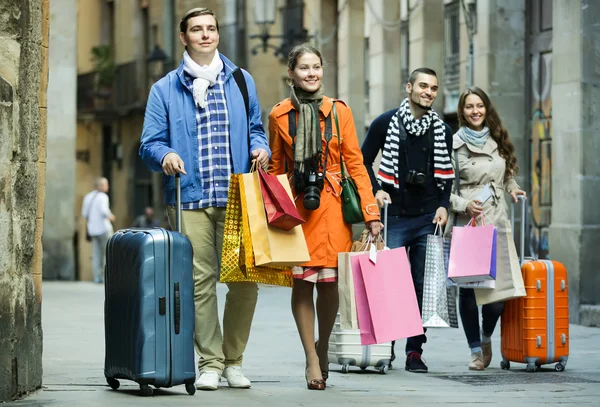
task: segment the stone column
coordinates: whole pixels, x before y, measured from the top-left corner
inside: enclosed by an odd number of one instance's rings
[[[322,55],[325,65],[323,83],[325,87],[325,93],[332,97],[338,97],[338,37],[336,29],[339,25],[339,21],[337,17],[337,6],[335,1],[320,0],[319,5],[320,17],[318,35],[320,40],[316,44]],[[306,26],[310,33],[310,27]]]
[[[360,144],[364,140],[365,130],[365,72],[364,19],[365,21],[364,0],[338,0],[338,9],[342,11],[339,16],[338,37],[338,97],[343,100],[351,107],[353,115]]]
[[[436,71],[439,85],[443,83],[444,50],[444,13],[443,15],[444,6],[443,1],[435,0],[424,0],[418,1],[412,0],[408,0],[410,9],[409,22],[409,35],[410,41],[409,58],[410,64],[409,69],[409,73],[420,67],[427,67]],[[443,112],[443,94],[442,89],[441,85],[437,98],[433,107],[438,112]],[[406,91],[403,89],[402,97],[406,97]]]
[[[43,243],[44,250],[43,277],[50,280],[73,280],[75,276],[74,249],[73,240],[75,229],[75,188],[76,184],[75,169],[77,58],[76,54],[77,44],[77,25],[72,23],[77,18],[77,5],[75,0],[61,0],[51,2],[50,24],[52,28],[50,32],[50,47],[52,51],[49,60],[50,71],[48,83],[48,92],[50,103],[48,103],[48,127],[45,213]]]
[[[399,26],[385,28],[380,20],[393,21],[400,21],[400,5],[398,0],[384,0],[380,2],[371,2],[373,8],[370,19],[371,23],[367,28],[369,36],[369,87],[368,91],[369,109],[367,119],[369,123],[380,114],[391,109],[398,107],[405,94],[404,84],[401,83],[400,44]]]
[[[567,2],[553,0],[553,71],[552,90],[553,112],[552,181],[552,216],[549,234],[550,258],[562,262],[567,268],[569,275],[570,322],[600,327],[600,275],[597,268],[600,263],[600,251],[597,246],[600,241],[600,163],[598,156],[600,149],[600,121],[597,113],[600,102],[600,28],[597,23],[600,19],[600,3],[589,0]]]
[[[529,191],[528,183],[529,135],[526,131],[528,114],[524,115],[526,94],[524,57],[525,53],[525,6],[522,0],[491,0],[477,3],[477,33],[474,39],[474,85],[483,89],[490,97],[499,114],[503,124],[507,129],[511,140],[515,146],[515,150],[520,167],[520,171],[516,179],[524,190]]]
[[[0,254],[0,360],[0,401],[8,401],[40,387],[42,382],[42,344],[41,311],[42,244],[46,142],[46,92],[48,73],[48,46],[49,0],[0,0],[0,13],[3,17],[3,22],[0,26]]]

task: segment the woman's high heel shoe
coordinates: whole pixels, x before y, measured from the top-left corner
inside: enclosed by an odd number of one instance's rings
[[[305,373],[305,378],[307,382],[307,388],[310,390],[325,390],[326,384],[325,386],[325,381],[322,379],[314,379],[309,381],[308,376],[308,368]]]
[[[328,378],[328,370],[321,370],[322,378],[325,384]],[[318,346],[318,342],[319,341],[315,342],[315,348],[317,351]]]

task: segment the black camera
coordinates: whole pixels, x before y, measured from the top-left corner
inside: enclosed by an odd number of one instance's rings
[[[422,187],[424,187],[426,182],[426,175],[416,170],[409,170],[406,176],[406,183]]]
[[[312,210],[316,210],[320,205],[320,194],[323,188],[324,182],[324,175],[322,172],[318,172],[310,171],[307,178],[307,184],[304,190],[304,197],[303,204],[305,209]]]

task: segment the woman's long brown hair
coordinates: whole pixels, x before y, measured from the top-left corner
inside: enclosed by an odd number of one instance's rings
[[[509,138],[508,132],[503,125],[499,116],[488,95],[481,89],[477,87],[471,87],[464,91],[459,98],[457,115],[458,117],[459,125],[468,127],[468,123],[465,118],[463,112],[467,96],[473,94],[479,96],[483,102],[486,110],[485,119],[485,125],[489,128],[491,137],[498,143],[499,154],[505,161],[506,165],[505,174],[505,178],[517,175],[519,170],[515,153],[515,149],[513,144]]]

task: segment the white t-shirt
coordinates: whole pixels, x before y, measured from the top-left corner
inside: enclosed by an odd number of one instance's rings
[[[87,194],[84,198],[82,208],[82,216],[87,219],[87,229],[90,236],[98,236],[107,233],[112,234],[113,230],[112,225],[109,218],[112,214],[109,205],[109,198],[106,193],[95,190]]]

